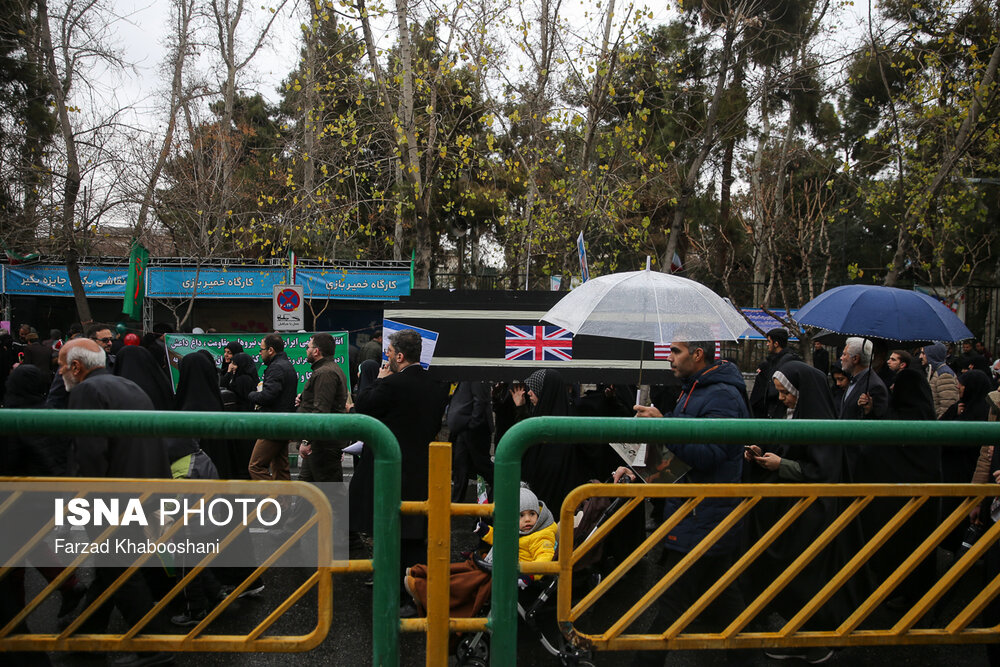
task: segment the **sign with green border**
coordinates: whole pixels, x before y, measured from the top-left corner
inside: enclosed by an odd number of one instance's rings
[[[172,383],[175,392],[179,377],[179,367],[181,358],[186,355],[203,349],[212,354],[216,366],[220,367],[226,345],[233,341],[239,342],[257,365],[259,374],[263,377],[263,365],[260,358],[260,344],[268,334],[234,333],[232,334],[165,334],[165,344]],[[308,342],[316,332],[280,334],[285,344],[284,350],[298,375],[298,393],[300,393],[311,374],[311,365],[306,359],[306,350]],[[348,392],[350,380],[348,354],[348,333],[341,331],[328,333],[333,336],[336,347],[335,360],[348,379]]]

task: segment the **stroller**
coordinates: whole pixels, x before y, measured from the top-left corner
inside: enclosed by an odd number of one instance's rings
[[[560,665],[586,667],[594,666],[590,650],[576,646],[564,637],[554,622],[554,600],[558,584],[558,577],[547,577],[541,581],[531,585],[519,593],[517,608],[519,617],[548,653],[559,660]],[[583,502],[578,510],[582,515],[580,522],[574,529],[574,544],[581,544],[601,526],[621,505],[624,499],[592,497]],[[455,650],[458,665],[468,667],[488,667],[490,658],[490,633],[483,631],[460,635]],[[600,574],[595,572],[587,573],[600,561],[604,543],[592,548],[577,567],[584,571],[583,578],[590,589],[600,582]],[[481,568],[489,572],[492,566],[474,554],[473,561]],[[481,610],[489,615],[490,609],[488,604]]]

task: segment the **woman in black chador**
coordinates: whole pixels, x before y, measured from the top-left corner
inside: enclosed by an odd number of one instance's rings
[[[856,482],[869,483],[936,483],[941,481],[941,447],[932,446],[865,445],[860,448]],[[874,584],[878,585],[906,559],[940,522],[940,503],[930,498],[868,562]],[[887,420],[934,421],[935,413],[931,389],[925,374],[916,369],[904,368],[896,374],[890,393]],[[900,585],[889,599],[891,607],[905,605],[916,601],[935,580],[935,558],[932,554]],[[880,498],[873,501],[861,515],[864,537],[869,540],[896,514],[909,499]]]
[[[818,483],[829,484],[842,482],[847,472],[843,448],[840,444],[792,444],[769,447],[750,446],[746,453],[745,478],[752,483]],[[840,513],[840,503],[838,498],[817,498],[772,544],[756,562],[741,582],[748,601],[753,599],[813,543]],[[789,361],[775,372],[772,380],[787,411],[787,419],[834,419],[834,405],[825,374],[802,361]],[[860,539],[857,526],[853,524],[813,559],[804,569],[778,596],[771,606],[788,620],[829,581],[850,557],[852,546],[856,546]],[[807,622],[807,629],[834,630],[853,608],[854,595],[852,586],[842,589]],[[762,502],[751,516],[749,545],[753,543],[776,523],[798,500],[792,498],[787,500],[777,499]]]
[[[607,466],[599,466],[600,459],[606,447],[599,444],[540,443],[527,449],[522,460],[522,478],[530,488],[553,512],[558,513],[566,496],[571,490],[595,477],[608,474]],[[524,385],[516,385],[512,392],[518,420],[530,417],[549,416],[573,416],[567,385],[558,372],[550,369],[537,370],[526,379]]]

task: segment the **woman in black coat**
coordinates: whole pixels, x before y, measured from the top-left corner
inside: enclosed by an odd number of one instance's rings
[[[859,482],[906,484],[937,483],[941,481],[941,446],[863,445],[861,449],[856,475]],[[868,566],[875,584],[879,584],[901,564],[940,523],[941,504],[933,499],[924,504],[869,561]],[[890,392],[887,419],[906,421],[933,421],[936,415],[931,390],[926,375],[917,369],[905,368],[897,372]],[[917,601],[935,580],[935,559],[932,555],[923,561],[890,597],[890,606],[903,607]],[[860,514],[865,538],[870,539],[899,511],[908,499],[883,498],[874,501]]]
[[[356,457],[354,469],[349,486],[349,532],[355,535],[360,533],[371,534],[373,522],[374,462],[373,454],[367,447],[363,447],[360,455]],[[369,359],[362,362],[359,367],[359,378],[356,389],[357,394],[374,383],[377,378],[380,366],[379,362]],[[357,536],[353,540],[357,544]]]
[[[746,452],[748,481],[760,483],[805,483],[834,484],[844,481],[847,468],[844,449],[839,445],[789,444],[766,449],[752,445]],[[790,564],[839,516],[841,508],[837,498],[819,498],[814,501],[792,525],[781,534],[755,563],[742,583],[756,595]],[[772,381],[787,412],[787,419],[831,420],[835,418],[835,410],[826,375],[812,366],[800,361],[788,361],[774,374]],[[850,557],[849,550],[860,541],[857,528],[849,528],[823,550],[775,599],[774,608],[786,618],[791,618],[840,568]],[[857,596],[852,587],[843,587],[808,623],[810,629],[834,630],[853,608],[851,604]],[[751,521],[751,544],[764,534],[791,508],[796,499],[776,500],[761,502]]]
[[[958,376],[960,397],[957,403],[951,405],[940,417],[938,421],[957,421],[962,422],[987,421],[989,413],[989,405],[987,397],[992,388],[989,377],[980,370],[969,370]],[[942,481],[946,483],[968,483],[974,474],[979,456],[980,447],[975,445],[941,447],[941,459]],[[965,526],[960,524],[942,543],[942,547],[952,552],[958,549]],[[942,500],[942,517],[946,517],[959,503],[958,498],[948,498]]]
[[[237,341],[230,341],[225,347],[223,354],[220,360],[219,373],[220,381],[229,371],[230,365],[238,354],[244,353],[244,349],[241,343]]]
[[[248,398],[249,393],[256,390],[260,380],[258,370],[251,356],[246,353],[236,353],[227,367],[226,372],[223,376],[220,383],[221,388],[232,392],[235,396],[235,403],[238,411],[253,411],[253,405]]]
[[[525,453],[522,460],[522,478],[536,495],[556,514],[560,511],[563,501],[570,491],[597,476],[607,475],[610,471],[597,465],[605,449],[604,445],[584,445],[561,443],[542,443],[530,447]],[[567,386],[558,372],[549,368],[533,372],[526,380],[523,387],[517,386],[512,392],[518,420],[541,416],[569,416],[573,414]]]
[[[222,412],[224,407],[218,382],[214,358],[208,351],[200,350],[181,357],[175,404],[175,409],[180,411],[213,412]],[[235,471],[226,440],[201,438],[198,445],[212,461],[221,479],[232,479]],[[194,452],[171,452],[171,461],[178,459],[177,453],[184,457]]]
[[[64,476],[66,472],[70,443],[66,437],[33,435],[7,435],[0,438],[0,476]],[[50,382],[45,373],[34,365],[23,364],[12,370],[5,381],[4,408],[15,409],[44,409]],[[51,582],[64,571],[46,543],[42,542],[32,550],[29,557],[31,562],[47,581]],[[87,589],[72,572],[59,587],[62,599],[58,615],[61,619],[73,611]],[[15,568],[6,579],[11,586],[2,604],[0,614],[9,620],[5,613],[11,604],[16,611],[24,605],[24,568]],[[16,540],[29,538],[28,534],[19,536],[7,534],[4,539]]]
[[[174,406],[174,396],[169,381],[148,349],[138,346],[124,346],[116,356],[113,369],[115,375],[131,380],[141,387],[150,398],[156,410],[172,410]]]
[[[249,354],[242,352],[234,355],[220,382],[226,412],[244,412],[253,411],[254,407],[247,397],[251,392],[257,390],[260,380],[257,366]],[[228,471],[234,479],[249,479],[248,466],[255,442],[253,438],[230,438],[227,442],[231,470]]]

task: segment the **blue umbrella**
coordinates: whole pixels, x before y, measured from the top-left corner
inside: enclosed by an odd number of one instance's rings
[[[920,292],[873,285],[846,285],[826,291],[800,308],[795,317],[798,323],[822,328],[846,335],[904,341],[957,341],[973,338],[973,334],[953,312],[938,300]]]

